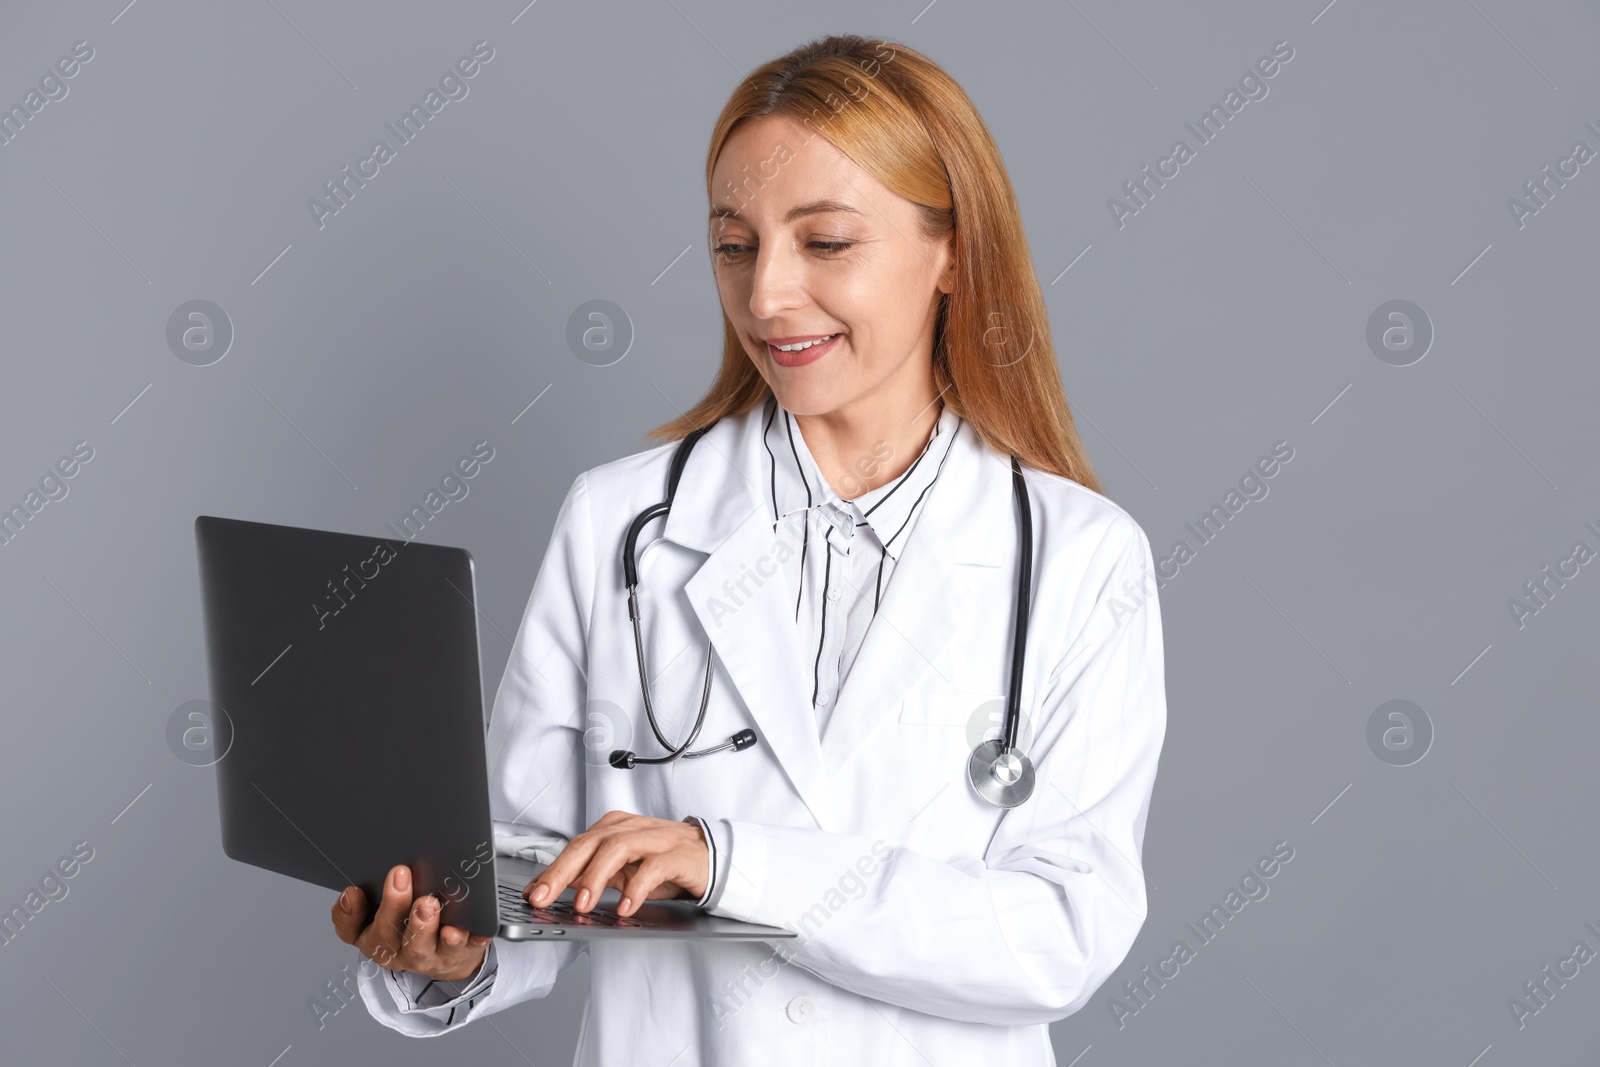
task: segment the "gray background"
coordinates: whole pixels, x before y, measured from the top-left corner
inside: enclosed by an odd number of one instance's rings
[[[10,106],[81,39],[96,55],[0,154],[0,503],[12,504],[78,439],[96,455],[0,554],[5,744],[0,749],[1,903],[10,908],[79,839],[96,855],[0,954],[0,1057],[9,1063],[255,1064],[568,1062],[588,977],[580,961],[554,993],[436,1045],[399,1038],[352,1007],[318,1025],[308,1004],[354,955],[329,928],[330,893],[226,860],[219,847],[213,774],[175,759],[164,732],[175,707],[206,695],[192,520],[200,512],[373,534],[408,509],[475,440],[489,439],[497,457],[426,529],[426,540],[469,547],[479,562],[486,700],[493,695],[563,492],[578,471],[643,448],[642,432],[687,408],[710,383],[720,346],[720,312],[703,244],[704,154],[712,119],[744,71],[818,34],[846,31],[904,41],[942,63],[971,95],[1000,144],[1020,199],[1070,398],[1107,493],[1142,523],[1159,558],[1280,439],[1295,457],[1162,591],[1170,721],[1145,844],[1151,914],[1123,967],[1081,1012],[1052,1028],[1062,1064],[1595,1064],[1600,963],[1591,963],[1519,1030],[1505,1002],[1580,940],[1600,951],[1600,869],[1594,835],[1600,564],[1590,563],[1520,629],[1506,601],[1581,539],[1600,550],[1594,421],[1599,163],[1591,163],[1520,229],[1505,202],[1580,139],[1600,150],[1600,18],[1593,4],[1303,2],[744,5],[693,0],[622,4],[202,2],[7,4],[0,22],[0,102]],[[305,204],[481,38],[496,51],[469,87],[320,231]],[[1296,52],[1255,101],[1120,230],[1105,205],[1281,39]],[[168,316],[192,298],[220,304],[237,332],[226,358],[202,369],[178,360],[164,339]],[[1379,360],[1365,341],[1368,316],[1393,298],[1420,304],[1437,333],[1424,359],[1401,368]],[[625,359],[595,368],[567,348],[568,315],[598,297],[623,306],[637,334]],[[1394,698],[1418,704],[1435,731],[1426,759],[1394,767],[1368,747],[1368,719]],[[1186,930],[1279,840],[1295,855],[1215,941],[1203,946]],[[1198,956],[1119,1029],[1109,999],[1182,937]]]

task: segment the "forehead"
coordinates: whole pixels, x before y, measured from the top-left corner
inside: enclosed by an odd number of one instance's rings
[[[765,116],[742,123],[726,140],[714,167],[711,190],[712,222],[717,222],[723,211],[732,211],[747,222],[782,224],[795,209],[827,202],[850,206],[867,215],[887,192],[863,169],[813,128],[787,116]]]

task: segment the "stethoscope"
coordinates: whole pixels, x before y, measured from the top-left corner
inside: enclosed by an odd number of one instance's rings
[[[1017,744],[1021,717],[1020,695],[1028,625],[1032,567],[1031,509],[1018,458],[1011,456],[1014,493],[1020,524],[1020,563],[1016,596],[1016,620],[1003,737],[979,743],[968,759],[968,778],[980,797],[994,806],[1008,808],[1023,804],[1032,793],[1036,779],[1032,762]],[[715,425],[715,421],[686,435],[675,451],[669,471],[666,500],[643,510],[630,524],[623,544],[622,561],[645,711],[652,731],[668,755],[644,758],[629,750],[615,749],[609,756],[610,765],[623,770],[643,764],[664,764],[680,758],[699,758],[729,749],[740,751],[755,745],[758,737],[752,729],[741,730],[719,745],[698,751],[687,751],[699,735],[708,707],[714,651],[708,639],[705,676],[700,707],[691,732],[681,745],[675,746],[663,736],[656,719],[647,678],[637,595],[636,543],[644,525],[668,514],[686,461],[696,442]]]

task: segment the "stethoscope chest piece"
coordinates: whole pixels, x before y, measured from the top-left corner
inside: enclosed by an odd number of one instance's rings
[[[982,798],[995,806],[1007,808],[1018,806],[1030,797],[1035,785],[1035,776],[1032,762],[1025,753],[1015,748],[1006,752],[1003,739],[984,741],[975,747],[969,759],[968,772],[973,787]]]

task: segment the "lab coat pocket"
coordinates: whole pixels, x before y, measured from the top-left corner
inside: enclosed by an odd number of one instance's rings
[[[934,726],[966,726],[975,719],[982,722],[989,702],[1000,701],[1002,717],[1004,694],[938,692],[912,693],[903,698],[899,721],[903,724]]]
[[[1004,721],[1004,695],[979,692],[922,692],[907,695],[902,702],[899,718],[899,743],[913,765],[929,768],[929,773],[943,780],[961,771],[972,748],[988,737],[998,737]]]

